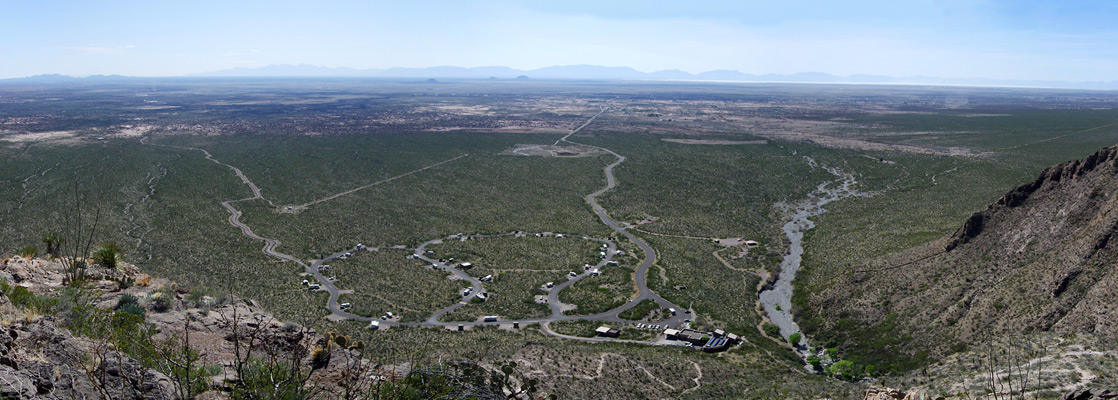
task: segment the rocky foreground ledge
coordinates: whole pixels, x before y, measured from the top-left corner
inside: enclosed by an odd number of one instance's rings
[[[928,400],[937,399],[937,397],[929,395],[926,391],[920,390],[915,390],[903,391],[898,389],[871,387],[866,392],[863,400]],[[1112,392],[1108,390],[1096,391],[1086,389],[1068,393],[1060,397],[1059,400],[1105,400],[1118,399],[1118,393]]]
[[[347,371],[361,370],[365,378],[400,374],[396,367],[372,366],[357,355],[357,342],[329,333],[324,335],[297,324],[281,321],[251,300],[202,295],[176,289],[174,283],[142,274],[135,266],[122,263],[112,270],[90,265],[86,282],[80,289],[63,284],[64,266],[59,261],[13,257],[0,262],[0,330],[0,398],[55,399],[110,399],[229,398],[235,391],[246,390],[238,373],[253,366],[251,359],[267,359],[269,355],[305,369],[297,378],[337,383],[345,380]],[[188,371],[174,365],[190,359],[197,367]],[[188,341],[190,352],[182,350]]]

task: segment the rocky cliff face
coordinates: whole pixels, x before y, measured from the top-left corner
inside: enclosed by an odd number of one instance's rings
[[[923,247],[861,265],[809,296],[809,310],[826,315],[822,332],[842,325],[868,331],[889,325],[888,329],[877,329],[891,336],[912,338],[905,343],[908,350],[929,349],[932,355],[944,354],[964,343],[980,343],[992,336],[1040,331],[1074,332],[1113,336],[1118,334],[1118,255],[1118,169],[1118,147],[1106,147],[1081,160],[1067,162],[1048,168],[1033,181],[1015,188],[985,209],[970,216],[954,234]],[[836,332],[842,338],[847,332]]]
[[[162,399],[173,398],[174,391],[170,379],[161,373],[143,368],[134,358],[115,353],[119,358],[95,361],[89,358],[96,346],[91,340],[74,336],[67,330],[59,327],[51,317],[31,322],[19,322],[0,327],[0,381],[3,385],[0,389],[0,397],[26,399],[103,398],[97,387],[102,385],[114,388],[113,397],[132,399]],[[80,365],[90,362],[97,363],[84,368]]]

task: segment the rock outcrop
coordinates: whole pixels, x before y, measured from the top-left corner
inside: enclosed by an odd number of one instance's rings
[[[818,330],[834,332],[840,320],[843,325],[839,337],[855,328],[872,335],[884,335],[899,344],[892,352],[924,350],[930,359],[997,337],[1043,331],[1092,334],[1118,338],[1118,268],[1118,247],[1113,244],[1118,227],[1118,147],[1106,147],[1080,160],[1065,162],[1045,169],[1037,178],[1006,193],[990,205],[966,219],[953,234],[929,244],[852,268],[855,273],[840,277],[827,286],[812,289],[809,312],[828,316]],[[863,336],[860,342],[873,341]]]
[[[36,295],[57,296],[64,291],[62,265],[56,261],[15,257],[0,263],[0,279],[8,282],[9,292],[0,296],[0,398],[43,399],[167,399],[179,396],[173,379],[116,350],[112,344],[72,333],[62,325],[65,315],[40,315],[34,310],[15,307],[9,299],[17,289]],[[124,295],[134,296],[146,308],[144,323],[152,325],[157,333],[146,339],[156,343],[188,335],[190,348],[202,354],[204,365],[222,366],[222,370],[212,377],[215,388],[230,388],[228,382],[236,380],[234,342],[252,346],[252,350],[264,354],[269,351],[282,356],[299,355],[309,368],[314,347],[330,349],[326,360],[351,360],[348,365],[322,364],[320,374],[327,381],[342,375],[341,370],[366,361],[348,349],[327,344],[332,338],[293,323],[286,323],[265,311],[254,301],[234,298],[221,301],[204,297],[192,302],[186,300],[187,290],[173,290],[174,283],[148,277],[131,265],[125,264],[113,271],[91,266],[88,290],[95,306],[105,309],[113,308]],[[223,392],[213,390],[202,398],[228,398]],[[155,306],[156,297],[166,299],[164,306]]]
[[[1097,392],[1093,392],[1089,389],[1072,392],[1060,397],[1060,400],[1103,400],[1118,399],[1118,393],[1112,392],[1109,390],[1104,390]]]
[[[898,389],[872,387],[866,390],[863,400],[921,400],[927,397],[925,392],[918,390],[903,391]]]

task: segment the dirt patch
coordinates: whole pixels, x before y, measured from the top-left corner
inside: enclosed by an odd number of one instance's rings
[[[722,246],[731,247],[738,246],[746,243],[746,239],[740,238],[725,238],[717,239],[717,243]]]
[[[486,133],[518,133],[541,134],[566,134],[570,130],[558,128],[541,128],[517,125],[512,125],[499,128],[488,128],[466,127],[453,126],[441,127],[432,127],[425,130],[429,132],[455,132],[460,131]]]
[[[758,145],[767,144],[768,140],[756,140],[746,141],[724,140],[702,139],[681,139],[661,138],[662,141],[685,144],[716,145]]]
[[[155,129],[155,126],[145,125],[134,126],[130,125],[122,125],[120,131],[114,136],[123,137],[140,137],[149,132]]]
[[[1010,114],[1002,114],[980,113],[969,113],[967,114],[957,114],[957,116],[962,117],[972,118],[979,117],[1001,117],[1010,116]]]
[[[277,207],[274,211],[278,213],[284,213],[297,214],[302,212],[308,208],[306,206],[298,205],[286,205],[284,206]]]
[[[563,157],[575,157],[586,156],[599,153],[601,150],[597,148],[586,146],[560,146],[532,144],[518,144],[501,154],[524,156]]]
[[[48,132],[26,133],[10,134],[0,137],[0,140],[16,143],[38,142],[45,141],[54,141],[74,138],[75,134],[71,131],[52,131]]]
[[[826,147],[876,151],[896,151],[917,154],[943,155],[952,156],[981,156],[982,154],[977,153],[970,149],[960,147],[936,148],[930,148],[899,144],[890,144],[852,138],[844,138],[808,133],[763,133],[758,135],[772,138],[776,140],[786,140],[796,142],[804,142],[811,143]]]

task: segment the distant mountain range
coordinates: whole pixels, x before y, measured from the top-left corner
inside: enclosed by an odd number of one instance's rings
[[[500,80],[523,79],[558,80],[624,80],[761,82],[880,84],[904,84],[1039,87],[1118,90],[1118,81],[1100,81],[1080,82],[970,78],[946,78],[922,76],[896,77],[860,74],[841,76],[818,72],[804,72],[792,74],[749,74],[734,70],[715,70],[695,74],[679,70],[664,70],[652,72],[642,72],[629,67],[611,67],[591,65],[554,66],[529,70],[523,70],[500,66],[470,67],[443,66],[420,68],[359,69],[343,67],[336,68],[303,64],[295,65],[282,64],[250,68],[236,68],[189,75],[186,77],[339,77],[362,78],[453,79],[495,79]],[[63,75],[39,75],[34,77],[0,80],[0,82],[60,83],[78,79]],[[84,79],[107,81],[129,79],[118,75],[96,75]]]
[[[578,65],[554,66],[530,70],[523,70],[500,66],[470,67],[443,66],[422,68],[357,69],[344,67],[334,68],[304,64],[296,65],[283,64],[265,66],[257,68],[237,68],[197,74],[192,76],[219,77],[370,77],[393,78],[478,79],[507,79],[522,78],[553,80],[668,80],[758,82],[833,83],[902,84],[964,85],[983,86],[1018,86],[1097,89],[1118,89],[1118,81],[1102,82],[1079,82],[969,78],[945,78],[922,76],[897,77],[860,74],[841,76],[818,72],[804,72],[792,74],[749,74],[734,70],[714,70],[695,74],[675,69],[650,72],[642,72],[629,67],[611,67],[592,65]]]

